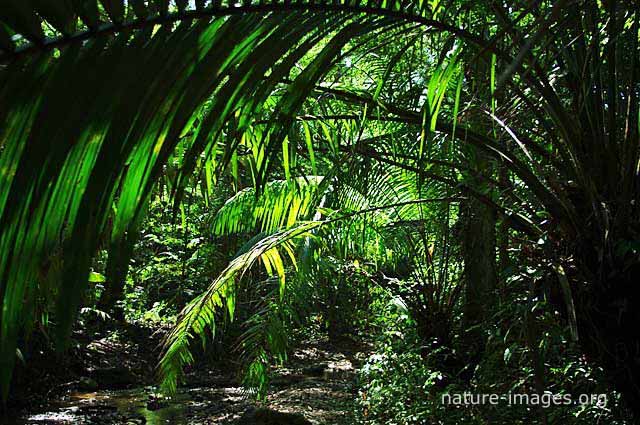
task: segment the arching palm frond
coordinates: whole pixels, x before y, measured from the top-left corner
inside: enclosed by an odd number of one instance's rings
[[[314,229],[322,225],[323,221],[310,221],[301,223],[289,229],[272,234],[256,242],[250,249],[236,257],[214,281],[205,292],[192,301],[184,308],[176,325],[170,334],[165,339],[163,356],[159,364],[159,371],[164,389],[170,392],[174,392],[183,367],[193,360],[188,348],[190,340],[196,335],[206,339],[207,328],[215,332],[215,313],[218,308],[225,306],[229,315],[233,317],[235,309],[235,286],[237,281],[242,278],[243,274],[257,262],[262,261],[269,274],[277,277],[280,282],[280,292],[284,292],[285,274],[283,257],[289,257],[293,262],[292,249],[292,243],[297,239],[304,238]],[[280,249],[287,255],[282,255]]]
[[[278,117],[293,115],[306,91],[322,76],[346,42],[386,23],[382,20],[362,17],[355,20],[342,13],[226,13],[197,14],[184,12],[182,8],[169,16],[164,1],[146,8],[143,2],[51,2],[5,1],[0,9],[0,26],[11,34],[10,44],[6,39],[0,67],[0,120],[5,123],[0,131],[2,182],[0,189],[1,312],[0,321],[0,384],[6,397],[22,321],[31,306],[22,302],[36,292],[40,274],[47,274],[49,255],[60,250],[64,263],[58,276],[56,322],[58,340],[62,346],[79,306],[87,280],[91,258],[106,235],[107,243],[116,251],[144,213],[144,205],[174,148],[183,138],[190,138],[183,168],[188,173],[193,159],[217,144],[232,118],[247,124],[283,77],[288,77],[293,64],[320,42],[320,55],[292,80],[287,103],[278,108]],[[235,147],[233,138],[223,147],[226,160]],[[43,38],[43,30],[53,26],[52,38]],[[275,150],[270,144],[263,149],[271,159]],[[285,121],[271,131],[283,132]],[[74,33],[78,24],[89,27]],[[178,189],[185,181],[178,179]]]
[[[637,351],[639,311],[620,307],[639,303],[633,280],[640,266],[636,251],[627,247],[639,238],[639,202],[640,115],[638,106],[640,17],[635,2],[548,1],[500,3],[463,0],[456,2],[398,1],[243,3],[196,1],[193,9],[187,1],[152,0],[0,0],[0,252],[0,384],[5,397],[14,361],[16,342],[42,276],[56,284],[58,340],[68,333],[88,277],[90,259],[106,235],[107,243],[116,248],[134,229],[153,185],[179,140],[188,139],[174,191],[178,200],[202,155],[223,167],[237,153],[238,139],[258,116],[264,122],[252,169],[258,193],[265,187],[290,128],[296,120],[321,120],[327,129],[328,153],[349,151],[355,156],[397,166],[474,196],[531,239],[542,242],[545,256],[576,265],[582,289],[577,308],[585,352],[601,363],[633,406],[640,406],[640,366],[628,353]],[[332,132],[357,132],[356,141],[375,136],[352,123],[396,122],[407,139],[389,152],[355,144],[343,146]],[[344,51],[356,52],[381,58],[371,76],[356,64],[349,91],[332,86],[344,76],[319,84]],[[466,165],[505,196],[488,195],[454,177]],[[490,170],[476,169],[474,149],[506,170],[496,183]],[[310,92],[337,102],[319,102],[312,116],[299,114]],[[412,48],[394,46],[385,30],[408,34],[416,40]],[[439,67],[450,52],[458,52],[458,40],[465,44],[458,54],[459,74]],[[471,147],[462,161],[443,141],[454,139]],[[429,157],[430,142],[436,141],[452,158]],[[445,176],[428,168],[438,160],[438,166],[453,169]],[[440,71],[430,74],[414,68],[425,63]],[[365,210],[384,222],[375,203]],[[404,58],[399,66],[385,63],[385,57]],[[266,108],[265,101],[281,84],[285,85]],[[567,240],[564,254],[556,248]]]
[[[195,10],[183,1],[43,1],[3,0],[0,9],[0,97],[0,119],[5,124],[0,131],[2,182],[0,190],[0,261],[2,313],[0,317],[0,384],[6,397],[21,320],[28,316],[29,305],[22,302],[38,289],[38,274],[47,274],[50,253],[61,251],[64,263],[58,279],[56,318],[58,341],[68,335],[86,284],[90,261],[104,236],[114,252],[130,242],[127,235],[134,232],[152,188],[174,148],[187,137],[184,158],[175,189],[178,198],[201,153],[215,155],[221,136],[230,136],[222,149],[221,165],[228,163],[239,141],[232,135],[245,130],[254,116],[262,111],[264,101],[282,79],[293,78],[272,112],[274,117],[264,134],[262,160],[256,168],[256,187],[261,188],[279,150],[279,146],[307,94],[328,70],[345,45],[360,36],[411,22],[452,33],[476,45],[482,41],[468,32],[438,20],[449,12],[425,3],[383,2],[378,8],[368,4],[242,4],[196,2]],[[290,75],[292,67],[316,45],[315,57],[296,75]],[[118,258],[117,263],[126,264],[126,258]]]

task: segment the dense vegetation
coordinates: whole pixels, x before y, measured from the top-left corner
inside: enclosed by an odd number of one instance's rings
[[[0,382],[4,399],[10,398],[12,377],[43,346],[64,353],[76,328],[118,328],[135,322],[169,330],[164,336],[157,371],[159,385],[169,394],[179,387],[185,366],[232,353],[243,383],[252,396],[262,400],[270,390],[270,374],[305,338],[326,334],[331,342],[348,337],[371,345],[359,373],[353,409],[359,423],[636,423],[640,417],[640,293],[635,284],[640,271],[640,109],[639,14],[633,1],[599,0],[472,1],[468,0],[317,2],[249,2],[141,0],[2,0],[0,6]],[[572,395],[571,404],[507,403],[459,406],[443,403],[443,394],[487,394]],[[576,403],[578,394],[602,394],[608,403]]]

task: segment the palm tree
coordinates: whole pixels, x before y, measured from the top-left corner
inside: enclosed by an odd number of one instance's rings
[[[637,250],[638,230],[638,14],[631,2],[579,0],[518,2],[508,8],[499,2],[421,1],[244,3],[95,0],[38,1],[3,0],[0,9],[0,134],[2,182],[0,186],[0,300],[0,380],[6,397],[19,335],[33,320],[33,299],[43,278],[57,282],[56,311],[57,338],[63,343],[78,311],[92,256],[100,246],[110,246],[112,257],[137,226],[154,183],[177,146],[184,152],[175,182],[176,202],[204,157],[221,169],[238,162],[239,146],[250,146],[250,167],[258,194],[279,164],[292,175],[291,145],[305,142],[293,135],[300,122],[356,122],[376,125],[376,133],[345,146],[328,137],[321,144],[307,143],[320,155],[323,148],[414,172],[420,181],[432,181],[450,188],[451,195],[473,197],[521,237],[530,241],[543,265],[558,275],[573,332],[588,356],[603,367],[632,407],[640,405],[637,321],[638,292],[632,285],[640,263]],[[340,87],[343,76],[331,70],[345,57],[368,61],[373,75],[354,77]],[[311,230],[279,230],[260,242],[265,250]],[[493,166],[479,167],[473,162],[480,156]],[[315,115],[303,114],[315,98]],[[504,170],[496,180],[495,167]]]
[[[365,168],[359,158],[353,156],[351,164],[344,157],[342,167],[335,167],[329,176],[303,176],[293,180],[275,180],[268,182],[258,199],[253,188],[244,189],[228,200],[211,220],[212,235],[221,238],[257,234],[242,246],[226,269],[211,284],[208,289],[185,307],[175,328],[165,339],[163,356],[160,362],[160,375],[165,389],[174,392],[184,365],[193,362],[189,349],[190,340],[196,336],[206,339],[214,332],[222,311],[233,321],[240,285],[249,283],[266,288],[268,302],[247,322],[249,326],[239,342],[248,374],[246,384],[262,396],[267,387],[267,372],[271,358],[283,359],[286,353],[288,328],[310,308],[309,299],[321,297],[322,284],[310,285],[327,279],[338,280],[346,267],[352,280],[356,275],[388,290],[396,290],[394,282],[410,280],[411,284],[404,288],[404,305],[414,313],[421,334],[426,340],[437,336],[441,345],[450,340],[452,311],[458,299],[460,266],[453,258],[451,246],[441,240],[449,229],[450,215],[455,216],[458,197],[440,197],[441,184],[420,184],[415,173],[398,168],[372,164]],[[259,263],[264,263],[266,279],[245,276]]]

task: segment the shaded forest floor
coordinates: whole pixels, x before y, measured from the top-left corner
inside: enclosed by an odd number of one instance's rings
[[[330,343],[327,338],[319,337],[301,344],[292,352],[284,366],[275,369],[267,400],[259,403],[249,397],[240,385],[237,375],[229,364],[222,363],[208,367],[200,362],[186,375],[186,382],[173,398],[166,398],[156,392],[154,373],[158,343],[164,330],[131,326],[106,336],[81,334],[75,336],[76,344],[64,360],[58,360],[45,350],[30,359],[31,366],[17,376],[17,391],[9,402],[9,411],[3,419],[10,424],[263,424],[354,424],[354,401],[357,394],[356,380],[357,368],[366,357],[370,347],[350,339]]]

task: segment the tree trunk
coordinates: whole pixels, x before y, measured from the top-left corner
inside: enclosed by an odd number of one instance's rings
[[[100,310],[108,313],[115,319],[119,321],[124,321],[124,311],[117,303],[124,299],[124,288],[128,271],[129,262],[133,252],[137,232],[128,232],[128,234],[119,240],[111,243],[108,258],[106,269],[106,276],[105,289],[99,300],[97,307]]]
[[[637,283],[640,275],[640,262],[623,268],[610,265],[602,270],[603,280],[596,279],[582,285],[576,296],[576,309],[578,324],[579,342],[587,358],[603,368],[612,386],[621,393],[628,406],[636,418],[640,418],[640,335],[638,328],[640,321],[640,288]]]
[[[480,326],[486,320],[492,304],[497,283],[496,264],[496,217],[493,211],[475,199],[468,199],[461,203],[461,217],[463,224],[461,239],[462,254],[464,263],[464,289],[463,324],[467,332],[466,338],[472,355],[480,354],[484,347],[484,335]]]

